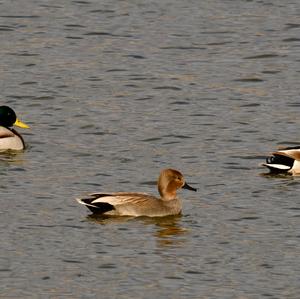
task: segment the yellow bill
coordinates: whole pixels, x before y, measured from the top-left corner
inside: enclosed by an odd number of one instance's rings
[[[31,128],[29,126],[22,122],[18,119],[17,118],[14,124],[14,125],[19,127],[22,128]]]

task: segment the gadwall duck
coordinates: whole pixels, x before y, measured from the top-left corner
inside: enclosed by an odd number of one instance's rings
[[[300,173],[300,147],[298,146],[296,147],[289,147],[281,149],[275,152],[273,152],[271,156],[267,157],[266,162],[261,165],[268,167],[271,172],[280,173],[288,173],[294,175],[299,175]]]
[[[104,193],[94,193],[89,195],[89,197],[76,199],[79,203],[84,205],[94,213],[119,216],[140,216],[157,217],[180,214],[182,209],[182,204],[180,199],[176,195],[176,191],[181,188],[196,191],[196,189],[188,185],[185,181],[182,174],[178,171],[173,169],[166,169],[162,170],[158,179],[158,189],[160,196],[160,198],[144,193],[126,192]]]
[[[25,148],[25,144],[23,139],[21,135],[15,130],[10,127],[14,126],[17,126],[23,128],[29,128],[29,126],[22,122],[18,119],[14,110],[7,106],[0,106],[0,151],[11,150],[22,150]]]

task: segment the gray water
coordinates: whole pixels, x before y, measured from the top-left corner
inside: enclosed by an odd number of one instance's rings
[[[2,154],[0,158],[1,217],[0,236],[0,298],[202,298],[300,298],[300,222],[299,177],[266,176],[267,171],[260,166],[269,152],[282,145],[299,145],[300,2],[296,0],[282,1],[256,0],[169,1],[163,0],[141,1],[77,1],[5,0],[0,2],[0,65],[1,103],[14,107],[20,119],[32,126],[30,130],[19,130],[28,144],[27,150],[18,154]],[[172,167],[181,171],[190,185],[198,188],[198,192],[180,191],[184,206],[182,216],[157,219],[137,218],[91,218],[87,209],[76,202],[75,198],[88,192],[111,191],[136,191],[157,194],[155,183],[161,168]]]

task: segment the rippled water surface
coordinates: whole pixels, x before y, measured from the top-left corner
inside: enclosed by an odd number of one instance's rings
[[[280,1],[259,0],[161,1],[64,1],[13,0],[0,2],[0,68],[1,102],[14,108],[20,118],[31,126],[30,130],[20,130],[29,146],[25,153],[0,155],[1,220],[0,225],[0,298],[284,298],[300,298],[300,219],[299,178],[264,176],[265,170],[259,166],[267,153],[282,145],[299,145],[300,2],[296,0]],[[190,185],[198,188],[198,192],[179,191],[185,205],[182,216],[158,219],[136,218],[92,218],[86,209],[73,199],[88,192],[111,191],[139,191],[157,194],[155,183],[160,170],[171,166],[182,171]]]

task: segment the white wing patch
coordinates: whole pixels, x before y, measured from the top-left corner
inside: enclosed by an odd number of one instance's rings
[[[287,170],[291,169],[290,167],[285,165],[279,164],[262,164],[267,167],[272,168],[283,170]]]
[[[143,202],[150,200],[156,200],[156,198],[145,193],[113,193],[97,198],[91,202],[91,204],[98,203],[107,203],[113,205],[113,206],[127,204],[140,204]]]

